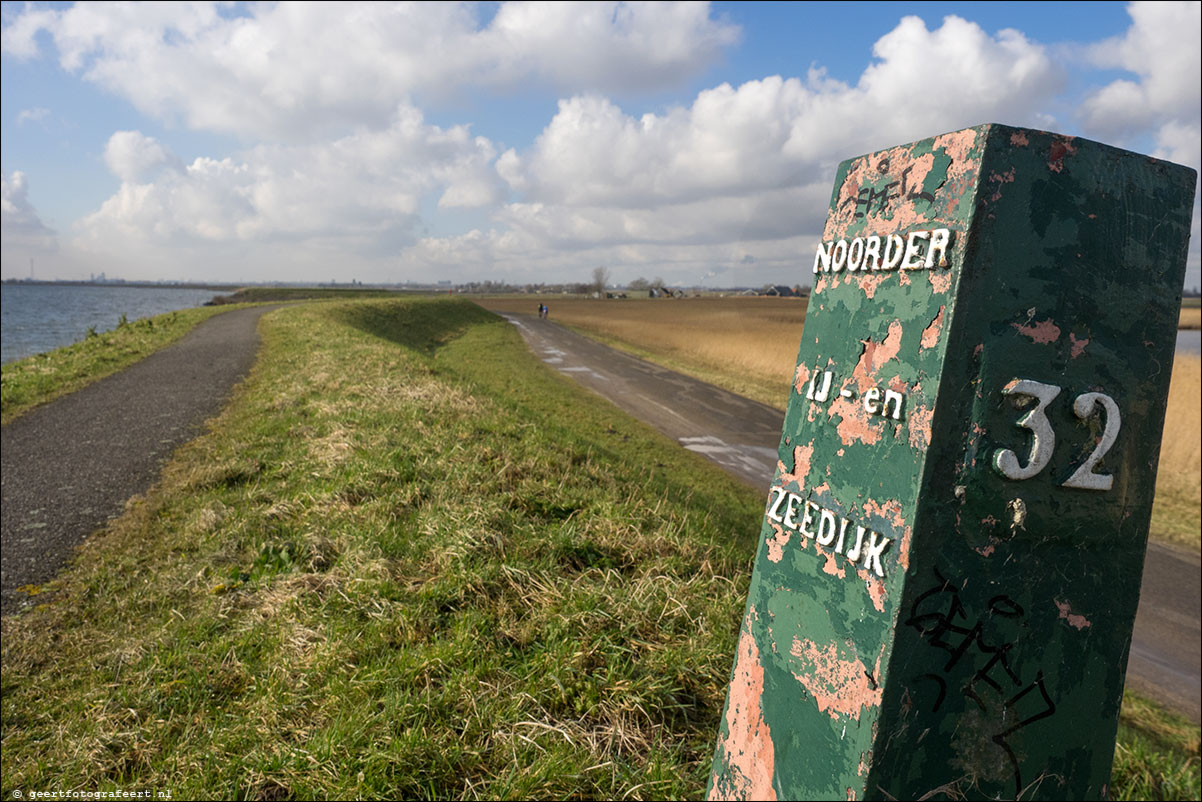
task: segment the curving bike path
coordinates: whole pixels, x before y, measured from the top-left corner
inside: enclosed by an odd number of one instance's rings
[[[209,318],[176,343],[111,376],[29,412],[0,429],[0,613],[6,615],[19,611],[28,601],[21,587],[47,582],[71,557],[77,544],[122,512],[127,499],[150,488],[175,448],[202,432],[205,421],[221,410],[237,382],[246,375],[254,361],[259,343],[256,322],[276,305],[235,310]]]

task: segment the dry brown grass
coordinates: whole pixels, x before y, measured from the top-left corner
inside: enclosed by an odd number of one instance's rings
[[[1202,522],[1199,509],[1202,504],[1202,483],[1200,477],[1200,441],[1202,434],[1202,412],[1199,405],[1199,397],[1202,392],[1202,358],[1179,354],[1175,360],[1166,413],[1165,435],[1162,441],[1152,527],[1153,533],[1160,538],[1198,549]]]
[[[552,297],[546,300],[553,320],[584,331],[641,356],[687,372],[779,408],[784,408],[805,318],[805,300],[767,297],[710,297],[679,299],[594,300]],[[540,302],[537,296],[482,299],[477,302],[493,311],[532,313]]]
[[[1197,330],[1202,328],[1202,308],[1194,307],[1183,307],[1180,312],[1179,329],[1184,329]]]
[[[805,315],[805,300],[752,297],[606,300],[549,297],[552,319],[645,358],[686,373],[784,410]],[[1160,459],[1152,531],[1157,538],[1199,549],[1200,514],[1199,423],[1199,399],[1201,392],[1198,357],[1177,356],[1166,415],[1166,433]],[[479,303],[492,311],[532,313],[540,302],[537,296],[480,299]],[[1182,328],[1197,327],[1202,308],[1182,308]]]

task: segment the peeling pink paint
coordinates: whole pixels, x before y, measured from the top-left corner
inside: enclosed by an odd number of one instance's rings
[[[798,394],[804,395],[806,391],[806,387],[810,379],[811,374],[807,364],[803,362],[797,365],[795,373],[794,386]]]
[[[1015,146],[1025,146],[1029,145],[1029,140],[1024,131],[1015,131],[1010,138],[1010,143]]]
[[[1060,612],[1059,618],[1066,620],[1072,626],[1079,630],[1090,627],[1092,623],[1084,616],[1071,613],[1071,606],[1069,602],[1062,602],[1056,599],[1055,603]]]
[[[843,445],[851,445],[858,441],[869,445],[874,444],[881,439],[884,427],[884,419],[873,415],[864,409],[864,405],[839,395],[827,410],[828,420],[838,415],[842,419],[836,429]],[[870,339],[864,340],[864,350],[852,374],[856,389],[861,395],[876,385],[876,376],[883,365],[897,356],[901,346],[902,328],[900,321],[894,320],[889,326],[888,333],[883,342],[878,343]]]
[[[880,273],[870,273],[862,275],[859,279],[859,285],[865,294],[866,298],[870,300],[874,298],[875,292],[881,283],[885,281],[889,273],[882,272]]]
[[[770,730],[763,718],[762,703],[764,675],[757,644],[751,632],[752,621],[756,616],[755,608],[751,607],[741,630],[735,666],[729,690],[726,718],[727,736],[722,744],[730,782],[719,783],[716,775],[711,783],[710,799],[761,799],[774,800],[778,798],[772,783],[774,772],[774,746]]]
[[[910,447],[917,450],[924,451],[930,446],[932,431],[933,409],[925,406],[917,406],[908,417],[907,423],[909,430],[909,443]]]
[[[864,341],[864,350],[853,372],[853,376],[857,383],[857,389],[862,394],[875,385],[877,372],[887,362],[895,358],[900,350],[902,335],[902,326],[900,320],[894,320],[889,325],[888,334],[883,342],[877,343],[870,339]]]
[[[769,560],[775,563],[779,563],[783,558],[783,549],[787,544],[792,534],[781,526],[769,521],[769,523],[775,533],[772,537],[768,538],[766,542],[768,549],[767,556]]]
[[[882,424],[873,425],[872,416],[866,411],[861,403],[857,403],[839,395],[828,409],[828,419],[838,415],[841,419],[836,428],[837,433],[844,445],[851,445],[858,441],[868,445],[876,444],[882,438]]]
[[[941,294],[945,293],[950,289],[952,282],[952,273],[946,271],[940,272],[931,270],[927,273],[929,281],[935,294]]]
[[[973,351],[973,356],[978,357],[983,350],[983,343],[976,345]]]
[[[1072,143],[1074,137],[1056,135],[1049,151],[1049,157],[1048,164],[1049,170],[1059,173],[1063,168],[1063,161],[1065,157],[1076,153],[1076,148]]]
[[[860,213],[863,220],[863,207],[845,201],[856,198],[865,185],[881,186],[893,181],[900,183],[904,173],[907,186],[912,189],[921,188],[934,166],[935,156],[933,152],[915,156],[908,146],[900,146],[875,153],[855,161],[851,166],[838,193],[839,201],[828,215],[822,238],[827,241],[843,238],[851,225],[857,222],[856,214]],[[937,137],[934,142],[934,149],[943,149],[951,159],[939,198],[949,206],[962,195],[977,167],[975,160],[970,162],[968,156],[977,138],[977,131],[967,130]],[[891,231],[898,231],[927,222],[930,210],[927,205],[899,198],[887,205],[883,212],[873,209],[867,212],[870,219],[887,214]],[[886,160],[889,168],[882,173],[879,168]],[[900,273],[901,281],[907,277]]]
[[[1000,200],[1002,196],[1001,185],[1007,183],[1013,183],[1015,179],[1015,168],[1012,166],[1008,172],[999,174],[995,172],[991,174],[989,180],[992,182],[999,184],[999,186],[990,199],[993,202]]]
[[[834,554],[819,548],[819,552],[826,558],[822,569],[824,573],[840,578],[845,578],[846,574],[845,569],[839,567],[838,563]]]
[[[984,557],[988,557],[992,555],[996,549],[996,543],[991,542],[988,546],[981,548],[975,550]]]
[[[870,571],[866,569],[856,569],[857,576],[865,583],[867,592],[875,610],[882,613],[885,611],[884,602],[886,598],[887,594],[884,582]]]
[[[941,305],[937,314],[926,329],[924,329],[920,342],[922,348],[926,349],[934,347],[937,343],[941,332],[946,306]]]
[[[954,204],[970,190],[970,186],[978,175],[979,159],[970,159],[970,153],[977,140],[978,132],[970,129],[937,136],[934,141],[934,147],[944,149],[945,153],[953,160],[949,168],[939,196],[945,204],[943,212],[951,217]]]
[[[824,648],[808,640],[802,641],[794,636],[790,653],[801,661],[801,672],[794,672],[794,677],[803,685],[815,701],[820,712],[824,712],[837,721],[840,715],[859,720],[862,709],[880,707],[883,690],[878,682],[875,687],[870,683],[867,668],[859,658],[840,659],[838,645],[831,643]],[[880,660],[878,656],[872,676],[879,676]]]
[[[1053,342],[1060,336],[1061,330],[1049,318],[1038,323],[1022,326],[1016,323],[1011,324],[1019,333],[1030,338],[1037,344],[1048,344]]]
[[[1078,358],[1084,351],[1090,340],[1089,338],[1078,340],[1074,334],[1070,333],[1069,336],[1071,347],[1071,358],[1074,359]]]
[[[811,470],[811,466],[814,449],[814,442],[812,439],[807,446],[795,446],[793,452],[793,472],[788,472],[782,462],[778,460],[778,471],[780,475],[781,484],[786,485],[791,482],[795,482],[799,488],[804,490],[806,481]]]

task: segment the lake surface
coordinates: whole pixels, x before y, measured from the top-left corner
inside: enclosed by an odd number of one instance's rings
[[[123,313],[129,321],[202,305],[220,293],[212,290],[146,287],[14,284],[0,284],[0,348],[4,363],[74,343],[86,337],[91,326],[98,332],[115,329]]]
[[[1197,355],[1202,354],[1202,331],[1196,330],[1178,330],[1176,352],[1179,354],[1190,354]]]

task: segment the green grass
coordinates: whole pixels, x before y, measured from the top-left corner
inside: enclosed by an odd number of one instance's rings
[[[324,299],[337,299],[344,300],[370,298],[397,297],[403,291],[367,288],[276,287],[251,287],[240,289],[228,296],[218,296],[213,301],[218,304],[274,302],[285,302]],[[418,293],[405,292],[404,295],[417,295]]]
[[[1200,728],[1187,720],[1166,711],[1128,691],[1124,696],[1112,780],[1113,798],[1120,800],[1197,800],[1202,792],[1200,777]]]
[[[394,300],[290,306],[263,317],[261,359],[209,433],[180,449],[157,487],[83,547],[75,565],[39,592],[34,610],[2,621],[3,798],[17,789],[172,789],[175,798],[683,798],[703,795],[746,593],[762,496],[537,362],[510,325],[467,303]],[[1161,749],[1162,716],[1143,706],[1129,723],[1116,791],[1143,794],[1150,774],[1175,771],[1197,799],[1197,761]]]
[[[92,333],[75,344],[3,365],[0,381],[0,422],[7,423],[36,406],[76,390],[118,371],[179,340],[200,322],[229,308],[202,307],[172,312],[131,322],[122,322],[113,330],[98,334]]]
[[[758,494],[538,364],[509,325],[468,303],[373,302],[280,309],[263,320],[264,350],[259,363],[213,431],[180,451],[157,489],[85,548],[77,565],[37,596],[48,603],[3,623],[3,795],[17,788],[172,788],[177,797],[697,797],[704,788],[744,599],[760,502]]]

